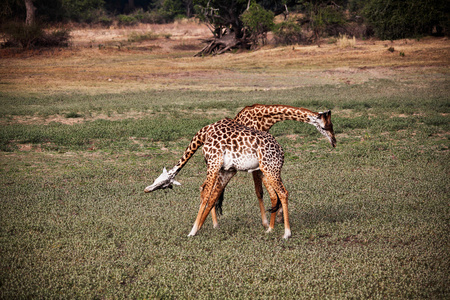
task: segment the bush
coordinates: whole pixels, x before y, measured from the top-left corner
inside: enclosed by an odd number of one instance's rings
[[[244,12],[240,17],[244,25],[248,31],[251,35],[251,39],[254,45],[258,44],[260,39],[263,45],[266,41],[266,36],[267,32],[273,28],[274,24],[274,14],[272,11],[268,11],[258,4],[252,4],[249,9]]]
[[[322,36],[336,36],[340,33],[345,33],[344,26],[347,22],[344,11],[341,6],[334,5],[328,5],[324,3],[314,3],[310,2],[310,3],[305,4],[306,8],[306,15],[310,29],[314,32],[315,39],[318,39]]]
[[[302,32],[301,26],[292,20],[289,20],[275,25],[273,33],[274,33],[275,44],[289,45],[301,43],[303,41]]]
[[[103,9],[94,9],[96,10],[91,10],[85,13],[84,15],[83,22],[85,22],[91,24],[98,24],[102,26],[107,27],[111,26],[113,23],[113,18],[111,18],[109,14]]]
[[[130,26],[135,25],[138,23],[138,19],[134,16],[130,15],[124,15],[122,14],[118,16],[118,19],[119,25],[124,26]]]
[[[370,0],[365,6],[363,12],[369,23],[373,26],[376,36],[380,38],[389,40],[412,37],[418,37],[422,35],[432,34],[434,29],[438,33],[448,30],[448,13],[449,6],[448,1],[430,0]]]
[[[65,18],[71,20],[80,22],[93,23],[96,21],[98,16],[104,14],[103,10],[104,2],[103,0],[81,0],[77,1],[73,0],[62,0],[62,8],[65,14]]]
[[[144,33],[138,34],[140,33],[132,32],[128,39],[128,42],[141,42],[151,40],[155,40],[159,38],[161,36],[152,32]]]
[[[20,47],[24,48],[47,47],[68,47],[70,36],[70,31],[66,29],[57,30],[50,33],[45,32],[40,24],[28,25],[21,23],[9,23],[1,28],[6,42],[2,44],[2,47]]]

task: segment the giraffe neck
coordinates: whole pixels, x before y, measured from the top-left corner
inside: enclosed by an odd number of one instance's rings
[[[311,123],[319,114],[304,108],[300,108],[284,105],[266,105],[254,104],[256,105],[246,107],[233,119],[237,122],[243,125],[262,131],[268,131],[275,123],[286,120],[293,120],[312,124]]]

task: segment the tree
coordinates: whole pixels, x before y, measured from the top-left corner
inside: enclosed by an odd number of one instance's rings
[[[301,1],[301,8],[305,15],[305,19],[303,21],[313,32],[315,41],[319,41],[320,37],[328,34],[331,35],[337,35],[338,31],[337,28],[344,25],[346,21],[345,12],[346,1],[337,1],[312,0],[308,1]]]
[[[205,41],[208,43],[196,56],[212,54],[220,54],[225,52],[240,45],[246,47],[245,43],[245,39],[242,39],[243,35],[243,24],[239,17],[247,8],[248,4],[248,0],[194,0],[197,15],[201,20],[205,22],[213,34],[213,38]]]
[[[439,33],[445,30],[448,35],[449,17],[449,2],[438,0],[369,0],[363,10],[365,17],[374,28],[376,35],[382,39],[396,39],[412,37],[416,37],[421,35],[432,34],[433,30]]]
[[[237,47],[246,48],[257,45],[260,39],[264,42],[265,33],[270,29],[273,24],[273,13],[264,9],[262,6],[251,0],[198,0],[194,1],[197,14],[199,18],[207,24],[213,34],[213,38],[206,40],[207,44],[197,55],[219,54]]]
[[[86,21],[90,19],[92,12],[98,9],[102,9],[105,3],[104,0],[61,0],[62,4],[62,8],[66,14],[66,18],[76,21]]]
[[[244,35],[248,32],[251,41],[253,46],[257,46],[260,42],[264,45],[267,39],[267,32],[273,28],[274,24],[274,12],[265,10],[261,5],[256,3],[250,5],[246,11],[241,15],[241,19],[244,25],[245,32]]]
[[[33,4],[33,0],[25,0],[26,14],[26,25],[33,25],[35,22],[35,14],[36,8]]]

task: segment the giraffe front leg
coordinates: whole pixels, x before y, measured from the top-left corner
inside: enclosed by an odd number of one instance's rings
[[[218,222],[217,215],[215,207],[212,207],[211,211],[211,215],[213,224],[213,227],[216,228],[218,227]],[[200,192],[201,194],[203,190],[206,183],[206,180],[205,182],[200,188]]]
[[[216,200],[215,205],[212,207],[211,212],[212,219],[213,223],[213,227],[216,228],[218,227],[217,214],[217,213],[221,214],[222,208],[222,204],[224,197],[225,188],[230,180],[237,172],[238,171],[226,171],[222,169],[221,169],[219,173],[218,181],[213,192],[212,193],[212,198]]]
[[[215,206],[213,207],[212,207],[211,211],[211,215],[213,224],[213,228],[218,228],[218,222],[216,210]]]
[[[201,193],[201,202],[198,214],[195,222],[191,231],[188,236],[194,236],[202,226],[207,216],[214,206],[222,190],[217,190],[215,186],[220,185],[219,179],[218,172],[213,172],[209,171],[207,178],[205,182],[202,186]]]
[[[269,224],[267,220],[264,204],[263,199],[262,177],[263,176],[262,171],[258,170],[252,173],[254,181],[255,189],[256,194],[259,202],[260,211],[261,215],[262,223],[265,228],[269,228]]]
[[[206,200],[202,200],[197,217],[192,228],[190,234],[189,232],[188,236],[195,236],[198,231],[202,226],[207,216],[212,208],[209,204],[208,206],[208,201]]]

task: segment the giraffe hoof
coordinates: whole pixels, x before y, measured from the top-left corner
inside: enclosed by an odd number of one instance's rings
[[[283,237],[285,239],[287,239],[291,237],[291,231],[289,230],[285,230],[285,233]]]
[[[266,231],[266,233],[269,233],[274,229],[269,227]]]

